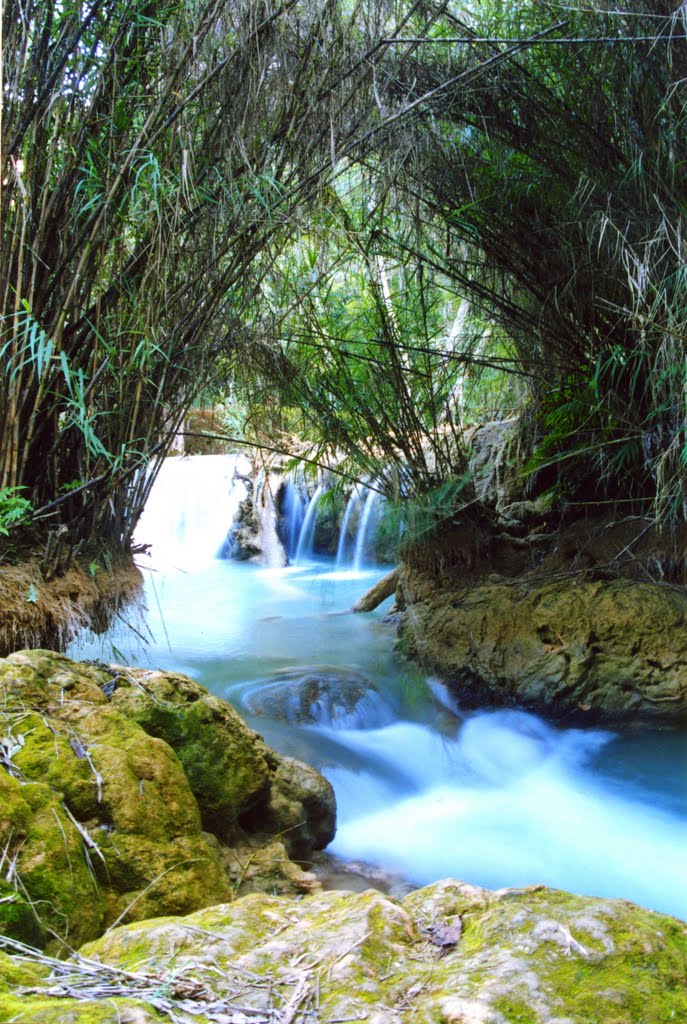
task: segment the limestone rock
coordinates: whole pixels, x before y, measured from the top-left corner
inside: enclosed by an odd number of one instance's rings
[[[182,764],[187,779],[200,808],[205,828],[229,840],[241,814],[255,805],[269,788],[270,770],[264,755],[264,745],[258,736],[226,702],[208,693],[204,688],[187,677],[172,673],[113,667],[113,690],[110,701],[150,735],[162,739],[172,748]]]
[[[254,826],[256,832],[260,827],[269,834],[278,835],[291,855],[297,859],[307,859],[312,850],[321,850],[334,839],[336,820],[336,803],[333,789],[329,781],[311,766],[290,757],[281,757],[273,775],[269,801],[266,807],[255,817]]]
[[[305,858],[333,835],[334,803],[330,785],[312,768],[274,754],[233,709],[186,677],[162,672],[79,664],[52,652],[20,652],[0,661],[0,848],[6,882],[0,892],[0,932],[57,950],[64,941],[72,948],[96,936],[119,919],[135,920],[159,914],[181,914],[231,898],[244,880],[231,866],[229,843],[253,849],[251,878],[260,863],[271,881],[279,877],[278,891],[308,891],[316,884],[295,866],[281,846],[282,867],[257,853],[283,831],[292,836],[288,846]]]
[[[489,891],[450,879],[412,893],[400,903],[376,891],[319,893],[299,900],[256,894],[180,918],[158,919],[119,927],[81,950],[92,976],[100,969],[113,983],[112,998],[99,1003],[102,1016],[91,1016],[93,982],[83,982],[82,1001],[65,999],[60,974],[69,971],[73,990],[79,959],[57,968],[49,982],[39,970],[0,955],[0,1018],[25,1022],[68,1020],[78,1024],[114,1024],[135,1011],[147,993],[151,1020],[164,992],[177,1021],[305,1021],[358,1020],[372,1024],[650,1024],[673,1024],[687,1015],[687,924],[619,900],[601,900],[538,887]],[[439,947],[431,942],[432,929],[462,921],[462,933],[455,945]],[[48,986],[63,1016],[38,1014],[49,1009]],[[129,972],[117,985],[111,966]],[[22,984],[30,990],[19,999]]]
[[[687,595],[676,589],[622,579],[611,581],[570,579],[537,583],[493,580],[474,586],[437,586],[434,580],[416,570],[405,569],[401,580],[406,607],[401,626],[402,647],[449,685],[464,707],[519,705],[556,718],[592,721],[660,723],[687,720]]]
[[[378,728],[394,721],[394,709],[377,690],[372,680],[363,673],[351,669],[324,665],[283,670],[251,687],[242,697],[242,704],[250,714],[283,720],[293,724],[310,724],[315,723],[333,728]]]
[[[478,499],[499,509],[519,500],[522,496],[521,449],[520,422],[516,417],[484,424],[465,434],[470,453],[469,466]]]

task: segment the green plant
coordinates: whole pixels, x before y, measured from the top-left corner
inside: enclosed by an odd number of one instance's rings
[[[22,487],[5,487],[0,490],[0,535],[8,536],[11,529],[25,524],[30,521],[33,509],[30,501],[18,492],[26,489]]]

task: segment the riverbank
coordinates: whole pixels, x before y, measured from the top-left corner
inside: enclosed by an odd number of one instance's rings
[[[63,650],[79,631],[86,629],[98,633],[104,632],[117,614],[137,599],[142,590],[142,575],[129,554],[109,557],[106,566],[99,560],[77,560],[64,572],[46,580],[39,557],[27,554],[17,565],[6,561],[0,564],[0,658],[16,650],[32,648],[51,648]]]
[[[435,673],[451,690],[462,707],[517,707],[535,711],[553,721],[633,727],[678,726],[687,722],[687,589],[684,584],[685,535],[663,535],[651,521],[636,518],[616,521],[598,516],[554,524],[522,503],[510,507],[511,519],[479,523],[461,517],[426,543],[405,549],[396,591],[401,649],[427,671]]]

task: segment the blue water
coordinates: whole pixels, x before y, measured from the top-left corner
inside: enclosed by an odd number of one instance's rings
[[[687,741],[684,732],[662,731],[624,736],[609,730],[559,729],[528,713],[510,710],[486,710],[462,714],[440,683],[426,678],[393,651],[395,629],[382,621],[389,604],[371,615],[351,615],[349,607],[387,569],[375,566],[358,573],[336,571],[333,562],[317,560],[295,568],[268,568],[198,557],[198,543],[188,544],[188,508],[184,528],[172,531],[178,546],[152,567],[144,558],[146,610],[125,614],[136,633],[121,620],[104,638],[82,638],[69,649],[72,657],[93,657],[185,672],[235,705],[274,748],[312,762],[334,783],[338,804],[338,830],[330,852],[386,867],[421,885],[448,875],[491,888],[541,883],[582,893],[625,898],[687,919]],[[370,701],[332,711],[332,700],[313,706],[311,720],[287,721],[279,695],[294,686],[299,671],[329,675],[330,690],[349,670],[375,688]],[[155,520],[149,517],[146,529],[154,532]]]

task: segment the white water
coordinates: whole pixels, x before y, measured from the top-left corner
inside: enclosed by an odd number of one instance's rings
[[[360,495],[358,491],[354,490],[349,497],[341,524],[337,548],[336,561],[336,566],[337,570],[343,569],[345,562],[345,552],[348,535],[348,528],[351,516],[354,509],[360,502]]]
[[[246,497],[246,486],[236,475],[250,474],[250,461],[242,456],[217,454],[200,457],[170,457],[164,461],[136,531],[136,542],[143,543],[154,541],[156,561],[161,564],[170,563],[189,569],[212,560],[221,552],[240,502]]]
[[[385,569],[373,569],[361,574],[336,572],[332,562],[319,560],[300,567],[269,569],[211,559],[238,495],[226,492],[233,470],[220,456],[170,461],[164,468],[136,537],[140,542],[153,541],[157,572],[146,572],[148,647],[121,625],[101,641],[73,645],[71,655],[120,659],[188,672],[214,692],[232,701],[275,748],[316,763],[334,783],[339,809],[339,829],[331,849],[340,856],[365,859],[400,871],[419,884],[450,875],[491,887],[541,882],[579,892],[622,897],[687,918],[687,796],[685,790],[687,751],[684,734],[667,731],[622,737],[609,731],[554,728],[533,715],[515,711],[482,711],[461,716],[443,686],[422,676],[393,654],[393,628],[382,624],[380,615],[341,614]],[[313,705],[310,723],[298,721],[297,676],[315,668],[327,677],[329,687]],[[359,699],[356,688],[361,672],[377,690]],[[157,556],[159,537],[167,557],[170,549],[188,572]],[[345,671],[355,671],[350,702],[345,699]],[[218,471],[224,483],[214,492]]]
[[[317,518],[317,506],[324,489],[320,484],[315,491],[308,505],[302,525],[298,542],[295,560],[295,564],[298,565],[312,556],[312,552]]]
[[[353,562],[353,567],[356,571],[360,571],[363,567],[365,555],[367,537],[372,513],[380,497],[379,493],[373,490],[369,490],[360,519],[356,538]]]

